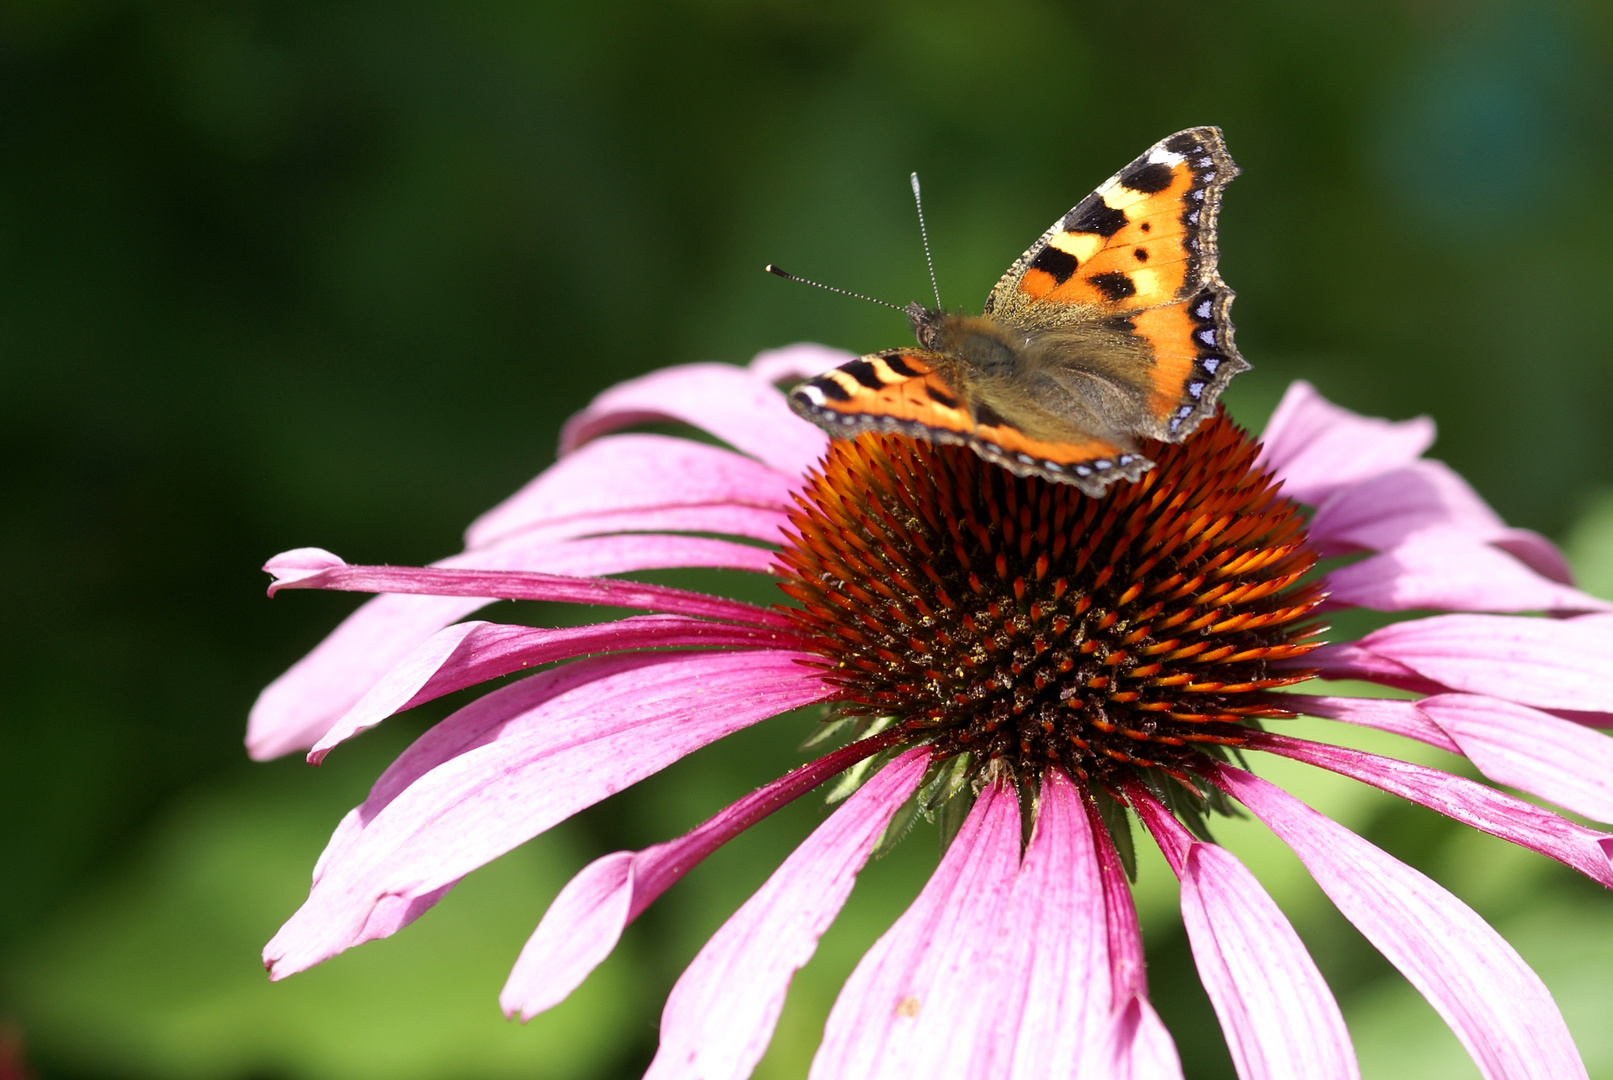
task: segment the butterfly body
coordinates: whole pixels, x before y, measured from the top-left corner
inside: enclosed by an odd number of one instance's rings
[[[962,444],[1016,473],[1071,483],[1096,496],[1119,478],[1135,480],[1153,464],[1137,450],[1143,438],[1180,442],[1207,416],[1232,376],[1248,367],[1234,347],[1228,309],[1234,294],[1216,274],[1215,220],[1223,186],[1237,172],[1215,128],[1194,128],[1158,143],[1061,218],[1003,275],[980,316],[953,314],[914,304],[905,309],[921,347],[862,356],[795,388],[789,397],[795,411],[842,438],[867,430],[897,431],[938,442]]]

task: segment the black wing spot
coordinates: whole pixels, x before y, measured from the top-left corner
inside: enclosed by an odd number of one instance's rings
[[[931,400],[947,409],[957,409],[959,404],[958,400],[932,385],[926,384],[925,389]]]
[[[815,387],[822,392],[825,398],[839,402],[845,402],[851,400],[852,395],[846,390],[833,378],[824,377],[811,381],[808,385]],[[795,395],[810,404],[812,404],[809,398],[802,394]]]
[[[1095,199],[1093,205],[1078,217],[1067,216],[1063,224],[1064,230],[1111,237],[1127,224],[1128,220],[1124,212],[1111,208],[1100,199]]]
[[[1171,167],[1163,163],[1148,163],[1122,174],[1120,180],[1125,186],[1133,190],[1152,195],[1167,188],[1172,183],[1173,171]]]
[[[1072,276],[1080,264],[1076,257],[1051,245],[1046,245],[1030,263],[1030,267],[1049,273],[1060,286]]]
[[[1195,153],[1202,152],[1202,145],[1192,131],[1180,133],[1167,141],[1164,147],[1169,151],[1186,156]]]
[[[897,375],[906,378],[916,377],[919,373],[909,365],[905,361],[900,353],[894,353],[883,356],[883,358],[888,367]]]
[[[1144,221],[1139,225],[1141,232],[1151,232],[1151,223]]]
[[[1149,255],[1148,251],[1144,247],[1139,247],[1134,250],[1134,257],[1137,261],[1142,262],[1148,261]]]
[[[866,360],[857,359],[842,365],[839,370],[849,375],[865,388],[872,390],[881,390],[885,384],[879,377],[876,370],[872,364]]]
[[[1093,276],[1089,281],[1102,292],[1109,301],[1119,301],[1135,295],[1137,291],[1134,281],[1125,273],[1111,272]]]

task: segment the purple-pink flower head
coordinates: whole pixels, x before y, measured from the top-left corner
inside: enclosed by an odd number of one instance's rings
[[[1454,895],[1259,776],[1262,752],[1352,777],[1560,861],[1613,886],[1613,838],[1486,784],[1408,762],[1283,733],[1296,713],[1388,731],[1463,756],[1487,779],[1601,822],[1613,814],[1613,689],[1613,606],[1574,589],[1560,553],[1541,536],[1506,526],[1456,473],[1425,457],[1432,424],[1359,418],[1295,383],[1257,444],[1221,415],[1180,444],[1149,447],[1157,468],[1094,499],[1067,485],[1016,476],[962,449],[873,434],[834,444],[790,412],[774,382],[817,373],[845,357],[806,345],[761,356],[747,369],[710,364],[668,369],[608,390],[566,427],[560,462],[470,527],[465,551],[428,568],[355,566],[314,548],[271,560],[276,586],[378,592],[259,698],[247,739],[259,758],[305,748],[313,759],[400,710],[504,676],[522,675],[460,708],[409,746],[335,830],[305,902],[264,950],[275,979],[407,926],[470,871],[702,746],[799,705],[831,704],[822,753],[675,839],[598,858],[562,890],[517,958],[500,1002],[525,1018],[561,1002],[611,951],[626,925],[711,852],[776,809],[834,779],[834,809],[703,947],[668,997],[650,1077],[743,1080],[765,1052],[794,973],[808,961],[874,851],[925,815],[951,840],[923,892],[869,951],[840,991],[812,1066],[812,1077],[1180,1077],[1175,1046],[1151,1006],[1125,862],[1136,821],[1180,881],[1183,920],[1201,977],[1243,1080],[1359,1076],[1340,1009],[1298,936],[1257,881],[1203,826],[1235,801],[1289,845],[1343,914],[1432,1003],[1489,1080],[1586,1075],[1551,994],[1506,942]],[[614,576],[683,565],[771,574],[791,599],[769,608]],[[459,620],[498,597],[600,604],[646,613],[563,630]],[[1319,616],[1346,607],[1441,612],[1324,645]],[[1371,681],[1413,695],[1389,700],[1291,692],[1313,676]],[[654,419],[694,424],[733,448],[619,430]]]

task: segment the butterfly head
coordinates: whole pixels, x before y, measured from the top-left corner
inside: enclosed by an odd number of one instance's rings
[[[927,349],[941,349],[942,328],[948,318],[944,311],[928,308],[915,300],[902,309],[909,319],[911,327],[920,345]]]

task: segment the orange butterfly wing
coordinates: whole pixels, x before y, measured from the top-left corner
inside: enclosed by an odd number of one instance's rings
[[[1032,439],[1015,427],[989,415],[974,416],[970,406],[936,370],[949,366],[945,356],[921,350],[895,350],[857,358],[793,388],[788,398],[796,413],[840,437],[852,437],[864,431],[900,432],[937,442],[967,445],[983,457],[1020,475],[1043,475],[1073,483],[1092,494],[1098,494],[1115,478],[1135,479],[1153,463],[1103,438],[1090,436],[1055,442]]]
[[[1224,186],[1238,172],[1216,127],[1200,127],[1180,132],[1156,144],[1056,222],[1004,275],[987,299],[985,314],[1011,325],[1040,327],[1104,316],[1148,344],[1153,362],[1140,376],[1152,428],[1141,434],[1178,442],[1214,411],[1214,403],[1233,375],[1249,367],[1236,350],[1228,312],[1235,293],[1218,277],[1216,223]]]

